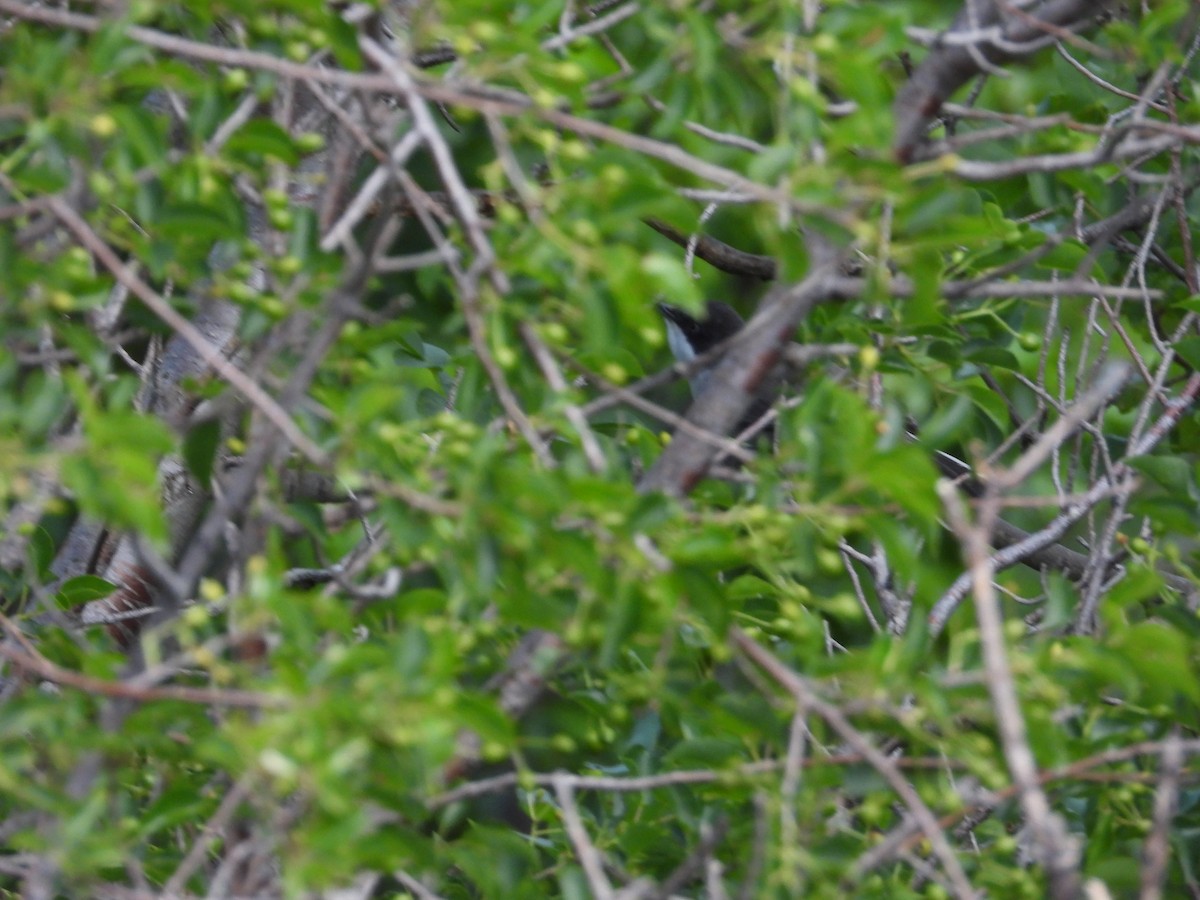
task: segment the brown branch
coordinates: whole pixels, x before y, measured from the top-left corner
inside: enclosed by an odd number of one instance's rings
[[[1052,0],[1038,7],[1037,17],[1006,17],[995,0],[970,0],[897,96],[893,108],[896,123],[893,147],[896,157],[903,163],[913,162],[930,122],[937,116],[943,103],[959,88],[991,65],[1001,64],[1040,47],[1050,28],[1075,29],[1097,17],[1112,0]],[[970,39],[960,44],[954,40],[965,35]]]
[[[1163,895],[1163,885],[1166,879],[1169,859],[1170,823],[1178,808],[1181,771],[1184,759],[1183,742],[1176,731],[1165,740],[1161,760],[1160,778],[1154,804],[1153,826],[1144,843],[1139,900],[1159,900]]]
[[[708,386],[692,405],[686,418],[698,427],[717,434],[728,434],[760,395],[771,390],[770,381],[797,324],[816,304],[842,296],[837,290],[836,262],[818,268],[799,284],[774,290],[763,302],[759,311],[735,337],[730,348],[716,368]],[[659,491],[676,496],[687,494],[704,475],[715,453],[711,445],[690,434],[680,432],[660,456],[638,486],[641,492]]]
[[[178,896],[191,877],[203,864],[210,849],[214,843],[223,838],[229,822],[250,793],[251,781],[249,775],[243,775],[226,793],[213,814],[204,825],[187,854],[163,887],[164,895],[170,897]]]
[[[1092,773],[1093,768],[1132,760],[1140,756],[1163,756],[1168,752],[1169,739],[1162,741],[1144,741],[1124,747],[1109,749],[1077,761],[1044,771],[1039,774],[1040,783],[1044,786],[1057,782],[1077,780],[1098,782],[1141,783],[1154,783],[1161,780],[1145,773]],[[915,823],[905,823],[895,832],[858,860],[856,868],[860,874],[865,874],[893,857],[899,852],[910,849],[922,839],[923,835]],[[999,806],[1015,797],[1018,790],[1017,785],[1011,784],[990,793],[986,801],[967,804],[963,809],[944,815],[938,822],[943,829],[951,828],[971,816]],[[1200,755],[1200,739],[1181,740],[1178,747],[1184,755],[1193,756]]]
[[[601,900],[615,900],[616,895],[605,874],[602,857],[587,833],[573,795],[573,789],[568,778],[564,776],[555,776],[552,782],[565,831],[573,846],[586,877],[593,896]]]
[[[994,572],[1032,558],[1058,542],[1074,524],[1099,502],[1118,490],[1129,490],[1127,482],[1132,476],[1132,468],[1126,460],[1117,463],[1109,474],[1100,478],[1080,497],[1069,504],[1054,520],[1038,531],[1021,537],[1019,529],[1007,525],[1003,532],[1006,545],[991,557],[991,565]],[[1132,459],[1150,452],[1175,426],[1186,411],[1192,407],[1200,396],[1200,374],[1193,374],[1178,397],[1169,400],[1165,411],[1141,439],[1129,450],[1126,459]],[[931,632],[936,635],[944,628],[950,616],[966,596],[972,585],[970,573],[963,573],[934,604],[927,617]],[[1184,577],[1160,570],[1159,574],[1170,587],[1190,598],[1196,598],[1198,587]],[[1044,558],[1061,571],[1072,572],[1078,559],[1068,553]],[[1084,603],[1079,610],[1076,628],[1087,631],[1095,614],[1094,604]],[[1011,536],[1018,539],[1012,543],[1006,543]]]
[[[1001,162],[991,162],[953,158],[935,160],[927,165],[936,171],[947,171],[967,181],[994,181],[1032,173],[1047,173],[1092,167],[1104,163],[1153,156],[1176,147],[1183,138],[1179,135],[1167,134],[1141,140],[1130,139],[1119,141],[1101,139],[1094,149],[1069,153],[1019,157]]]
[[[42,656],[11,619],[0,613],[0,625],[23,649],[18,649],[6,643],[0,643],[0,655],[17,667],[47,681],[77,689],[92,695],[127,699],[143,703],[158,700],[169,700],[210,705],[259,709],[289,707],[291,702],[284,697],[247,691],[189,687],[185,686],[161,687],[145,687],[103,680],[66,669]]]
[[[742,275],[768,281],[776,279],[778,266],[772,257],[748,253],[707,235],[685,235],[659,219],[650,217],[641,221],[679,246],[686,248],[691,247],[697,256],[722,271],[736,275]]]
[[[1004,757],[1015,785],[1038,862],[1045,868],[1052,897],[1056,900],[1073,900],[1081,896],[1079,844],[1069,833],[1061,816],[1053,811],[1038,776],[1038,768],[1028,738],[1028,732],[1005,642],[1004,621],[994,583],[995,565],[987,550],[991,528],[998,517],[999,487],[988,485],[976,523],[968,523],[960,497],[947,482],[939,482],[938,486],[952,529],[959,537],[971,582],[987,686]],[[1081,402],[1081,406],[1089,408],[1102,402],[1109,392],[1097,389]],[[1027,456],[1038,457],[1042,448],[1036,446]]]
[[[623,403],[675,429],[677,434],[686,434],[741,462],[748,462],[754,459],[755,454],[727,436],[708,431],[698,426],[687,418],[679,415],[641,396],[642,390],[648,389],[653,378],[644,379],[631,388],[616,385],[574,360],[568,360],[570,365],[605,394],[599,400],[611,400],[611,403],[601,404],[596,401],[581,409],[586,414],[590,414],[601,408]],[[674,376],[674,368],[662,374]],[[662,382],[673,380],[673,377],[667,377]],[[694,364],[687,364],[689,368]]]
[[[733,777],[750,779],[784,770],[785,760],[762,760],[739,766],[731,770],[701,769],[671,771],[655,775],[630,777],[570,775],[571,783],[576,790],[592,790],[619,793],[637,793],[689,785],[700,785],[726,781]],[[525,773],[510,772],[463,784],[430,798],[426,803],[428,809],[435,810],[458,802],[520,785],[550,786],[555,778],[562,778],[562,773]],[[802,769],[863,764],[869,761],[860,753],[839,753],[826,756],[806,757],[799,762]],[[925,771],[939,771],[960,766],[943,758],[927,757],[898,757],[892,760],[898,768]]]

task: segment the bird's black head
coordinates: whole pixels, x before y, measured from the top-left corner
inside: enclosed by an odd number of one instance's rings
[[[735,334],[743,327],[743,320],[728,304],[718,301],[708,301],[705,318],[697,319],[679,307],[661,303],[657,304],[657,309],[663,317],[667,326],[668,342],[674,356],[681,362],[688,362]]]

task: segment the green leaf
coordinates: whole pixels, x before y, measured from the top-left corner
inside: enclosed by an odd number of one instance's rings
[[[1160,622],[1147,621],[1116,631],[1108,642],[1109,648],[1117,652],[1138,673],[1142,687],[1154,701],[1171,701],[1181,694],[1193,702],[1200,702],[1200,683],[1193,661],[1193,647],[1180,632]]]
[[[1193,336],[1184,338],[1173,343],[1172,347],[1176,355],[1186,363],[1192,370],[1200,370],[1200,337]]]
[[[1086,244],[1076,239],[1072,238],[1063,241],[1050,251],[1037,263],[1038,267],[1043,269],[1073,271],[1083,262],[1090,250]]]
[[[878,491],[902,505],[905,510],[916,519],[916,523],[928,532],[935,527],[941,510],[935,487],[938,475],[924,450],[912,445],[899,446],[888,453],[875,455],[861,472],[861,476]]]
[[[432,344],[427,343],[418,340],[419,347],[410,349],[406,348],[407,352],[397,356],[396,361],[398,365],[417,368],[441,368],[451,362],[451,357],[445,350]]]
[[[330,49],[341,68],[352,71],[360,71],[363,67],[363,60],[357,44],[358,32],[351,24],[338,15],[330,15],[324,26],[330,38]]]
[[[133,151],[133,161],[135,166],[161,166],[165,157],[164,134],[164,126],[162,120],[157,118],[147,109],[139,106],[123,106],[112,110],[112,114],[118,123],[122,139],[121,146]]]
[[[159,233],[164,236],[209,242],[218,240],[238,231],[241,227],[240,219],[230,214],[230,210],[211,205],[196,203],[176,203],[165,206],[160,212],[156,222]]]
[[[199,423],[189,430],[183,442],[182,454],[189,471],[205,487],[210,486],[212,469],[221,437],[221,425],[219,421],[210,420]]]
[[[1174,492],[1180,497],[1190,497],[1195,495],[1195,489],[1192,477],[1192,464],[1185,458],[1174,456],[1144,456],[1131,459],[1129,462],[1131,466],[1147,475],[1168,490]]]
[[[1171,303],[1171,307],[1180,309],[1189,312],[1195,312],[1200,313],[1200,294],[1194,294],[1182,299]],[[1177,348],[1179,342],[1176,342],[1175,347]]]
[[[712,737],[680,741],[664,758],[663,763],[671,769],[718,768],[738,758],[740,749],[740,742],[722,738]]]
[[[30,554],[39,578],[44,579],[50,574],[50,567],[55,558],[57,549],[53,540],[45,529],[41,527],[35,527],[30,537]]]
[[[273,158],[289,165],[294,165],[299,162],[300,155],[287,132],[270,119],[258,118],[246,123],[231,137],[226,146],[228,151],[232,153]]]
[[[106,597],[116,589],[114,585],[103,579],[93,575],[82,575],[70,579],[63,583],[55,596],[62,608],[71,608]]]
[[[1008,350],[993,346],[966,348],[963,354],[963,359],[982,367],[995,367],[1013,371],[1020,371],[1020,366],[1016,357]]]

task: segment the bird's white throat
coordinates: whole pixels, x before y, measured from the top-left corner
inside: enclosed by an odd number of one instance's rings
[[[688,363],[695,359],[696,353],[680,327],[674,320],[666,317],[665,321],[668,343],[669,347],[677,361],[684,363]]]
[[[697,355],[693,347],[678,324],[669,318],[665,318],[668,345],[673,355],[678,362],[686,364],[692,362]],[[689,383],[693,397],[698,397],[703,390],[707,383],[710,373],[707,368],[692,375],[689,379]]]

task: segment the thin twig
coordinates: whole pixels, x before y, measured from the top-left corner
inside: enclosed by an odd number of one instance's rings
[[[591,841],[584,826],[574,799],[573,786],[568,778],[556,777],[552,783],[558,802],[565,830],[574,847],[594,897],[600,900],[614,900],[615,895],[612,886],[604,872],[603,864],[599,852]]]
[[[23,649],[18,649],[5,643],[0,643],[0,655],[16,666],[47,681],[78,689],[89,694],[147,702],[158,700],[171,700],[198,704],[258,709],[287,707],[291,702],[282,696],[244,691],[179,686],[165,687],[144,687],[103,680],[65,669],[41,655],[25,637],[16,624],[6,616],[0,614],[0,625]]]
[[[818,697],[806,681],[765,648],[736,627],[731,632],[731,639],[736,647],[790,693],[796,702],[822,719],[850,746],[864,757],[898,795],[918,822],[942,865],[959,897],[971,898],[977,895],[935,816],[908,781],[903,777],[893,761],[872,745],[860,731],[852,725],[840,709]]]
[[[157,316],[191,346],[207,365],[248,400],[294,446],[313,464],[322,467],[328,464],[328,455],[303,433],[278,403],[228,359],[189,321],[139,277],[129,265],[123,263],[116,254],[69,204],[57,196],[47,198],[48,206],[60,220],[104,266]]]

